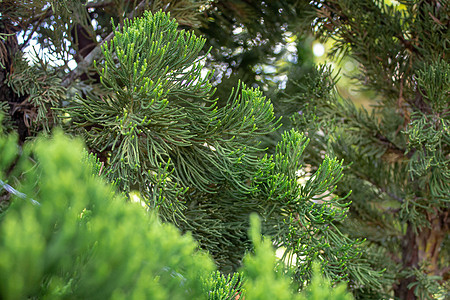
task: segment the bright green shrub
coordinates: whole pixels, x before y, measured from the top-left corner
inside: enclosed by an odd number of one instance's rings
[[[31,169],[21,169],[25,173],[23,185],[19,188],[41,204],[37,206],[23,199],[16,199],[6,213],[0,225],[0,299],[23,299],[29,297],[83,299],[200,299],[203,293],[201,275],[213,270],[213,263],[208,257],[195,251],[196,245],[190,235],[182,235],[171,225],[163,225],[154,217],[150,217],[139,206],[127,203],[113,192],[111,187],[92,175],[92,169],[81,162],[82,147],[80,141],[70,141],[59,132],[52,140],[40,139],[32,147],[32,152],[38,162],[38,166]],[[17,149],[11,139],[1,138],[1,152],[13,148]],[[10,154],[8,162],[2,154],[1,169],[5,170],[15,157]],[[24,154],[20,161],[25,162],[31,158]]]

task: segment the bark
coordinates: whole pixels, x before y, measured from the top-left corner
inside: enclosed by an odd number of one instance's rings
[[[412,225],[408,221],[406,233],[404,237],[402,248],[402,264],[404,269],[414,268],[418,267],[419,258],[418,251],[418,246],[416,240],[416,233],[415,233]],[[411,300],[417,299],[412,288],[408,288],[408,285],[417,280],[414,276],[410,277],[402,278],[399,284],[395,287],[394,292],[395,295],[398,299]]]
[[[448,233],[450,220],[448,211],[440,212],[436,211],[435,213],[429,213],[427,216],[430,223],[429,227],[422,228],[415,232],[412,224],[408,222],[407,228],[402,247],[402,264],[404,270],[410,270],[414,268],[419,268],[422,266],[427,274],[446,277],[449,271],[449,267],[441,265],[440,258],[442,243]],[[417,280],[414,276],[409,276],[401,279],[399,283],[394,290],[395,296],[399,299],[411,300],[418,299],[414,292],[414,287],[407,288],[409,285]]]

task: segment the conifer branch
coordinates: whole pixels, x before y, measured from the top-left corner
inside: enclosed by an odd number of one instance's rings
[[[384,187],[379,184],[374,180],[365,174],[361,172],[355,172],[359,177],[364,179],[380,192],[385,194],[390,197],[390,198],[399,202],[400,203],[404,203],[404,199],[401,197],[391,192],[390,192]]]
[[[391,141],[385,136],[380,133],[377,133],[375,137],[379,140],[381,144],[385,145],[388,149],[397,154],[411,158],[413,154],[414,153],[410,152],[406,153],[406,150],[400,148]]]
[[[61,83],[62,86],[66,88],[70,86],[72,83],[74,81],[84,73],[86,72],[88,68],[92,65],[95,60],[101,57],[101,46],[106,43],[110,42],[114,36],[114,30],[86,56],[82,62],[78,63],[77,67],[64,77]],[[134,10],[127,15],[127,19],[132,19],[141,13],[145,8],[145,7],[149,5],[150,0],[142,0],[135,8]]]
[[[54,14],[52,7],[47,8],[44,12],[37,15],[27,22],[27,24],[32,24],[36,22],[41,22]],[[104,1],[92,2],[86,3],[85,6],[87,8],[102,8],[107,6],[113,4],[113,1],[107,0],[109,1]],[[24,28],[28,26],[23,27]]]
[[[33,27],[26,40],[21,44],[19,48],[22,50],[29,42],[38,28],[47,17],[51,16],[52,9],[51,8],[47,9],[45,13],[41,14],[39,18],[38,19],[33,21],[34,22],[29,22],[29,24],[34,24],[32,23],[36,22]]]

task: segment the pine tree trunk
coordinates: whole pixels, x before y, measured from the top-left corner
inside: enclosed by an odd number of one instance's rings
[[[402,247],[402,262],[404,270],[409,270],[413,268],[419,268],[422,264],[429,275],[447,276],[448,270],[441,270],[439,264],[439,260],[442,243],[449,228],[449,223],[448,212],[442,212],[439,214],[428,214],[428,218],[431,226],[419,229],[416,233],[411,223],[407,223],[407,229]],[[399,285],[395,287],[395,295],[398,299],[407,300],[418,299],[414,292],[414,287],[407,288],[409,284],[418,280],[413,276],[401,279]]]
[[[406,233],[404,237],[402,248],[402,264],[405,269],[413,268],[418,266],[418,246],[416,240],[416,234],[413,229],[413,227],[408,221]],[[395,288],[394,292],[395,296],[399,299],[410,300],[417,299],[412,288],[408,288],[408,285],[417,280],[413,277],[401,278],[399,285]]]

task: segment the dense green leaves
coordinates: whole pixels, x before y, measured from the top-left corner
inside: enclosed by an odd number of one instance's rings
[[[42,139],[37,142],[34,152],[39,164],[37,168],[20,170],[26,172],[24,183],[20,188],[39,201],[41,205],[37,206],[19,199],[9,208],[0,225],[1,235],[0,258],[1,293],[3,300],[30,297],[83,299],[136,298],[168,299],[179,298],[201,298],[203,293],[200,275],[213,269],[212,262],[203,254],[197,253],[195,244],[189,235],[181,236],[173,226],[160,224],[156,217],[147,216],[139,206],[125,203],[121,197],[115,196],[112,189],[93,175],[93,170],[87,165],[81,163],[81,142],[70,141],[59,133],[52,140]],[[2,137],[1,141],[13,148],[16,144]]]
[[[263,216],[268,233],[274,236],[277,244],[286,248],[286,253],[294,253],[298,258],[307,257],[303,262],[298,261],[297,279],[301,286],[309,279],[311,262],[322,252],[323,265],[328,275],[336,281],[345,280],[349,276],[345,264],[347,258],[365,266],[352,273],[351,278],[367,285],[378,273],[372,274],[360,259],[355,246],[358,242],[347,240],[331,223],[343,219],[345,212],[343,199],[332,195],[336,185],[342,176],[342,163],[326,156],[321,167],[301,186],[296,172],[301,168],[302,154],[307,144],[306,136],[295,131],[286,133],[276,148],[275,156],[262,156],[256,136],[271,133],[277,126],[270,101],[258,90],[242,86],[233,91],[225,105],[220,108],[212,97],[208,77],[201,77],[198,53],[204,41],[192,35],[176,30],[176,23],[163,13],[147,13],[144,17],[125,23],[109,45],[103,47],[104,61],[99,65],[102,85],[109,92],[100,99],[90,94],[77,100],[80,105],[69,106],[66,111],[86,140],[89,147],[97,153],[106,153],[108,158],[104,163],[109,170],[108,177],[119,179],[119,186],[128,192],[133,188],[139,189],[149,207],[157,210],[162,218],[175,224],[184,231],[191,231],[202,247],[212,254],[222,271],[229,272],[237,269],[245,252],[251,246],[246,233],[249,214],[256,212]],[[297,247],[306,240],[309,246]]]
[[[242,287],[242,277],[239,272],[232,275],[228,274],[227,277],[218,271],[211,273],[209,277],[205,278],[204,282],[206,289],[208,292],[208,300],[232,300],[236,298],[245,294],[245,292]]]
[[[337,226],[350,237],[365,238],[367,242],[363,245],[371,262],[388,269],[384,276],[383,290],[400,299],[429,299],[444,297],[443,291],[449,287],[443,278],[448,278],[448,251],[444,249],[449,239],[448,231],[449,187],[449,98],[448,33],[445,29],[449,21],[446,1],[405,1],[400,4],[389,1],[312,1],[314,9],[304,21],[317,27],[316,37],[323,40],[334,39],[331,54],[337,57],[350,56],[359,63],[359,79],[363,89],[373,89],[376,93],[376,103],[370,108],[358,107],[350,101],[341,99],[333,89],[334,79],[326,68],[318,68],[310,82],[290,83],[294,87],[286,101],[299,105],[302,115],[293,116],[299,129],[307,131],[311,141],[305,155],[313,161],[314,169],[321,165],[322,159],[317,153],[334,155],[344,160],[345,174],[336,190],[336,195],[345,196],[351,188],[349,218]],[[362,298],[368,297],[368,291],[363,288],[355,294]],[[310,87],[332,87],[324,89],[316,88],[320,97],[315,96]]]
[[[179,186],[197,189],[203,192],[213,192],[212,185],[225,180],[242,187],[239,180],[230,175],[230,168],[242,160],[252,162],[251,154],[259,150],[249,143],[257,135],[272,131],[275,125],[271,104],[256,90],[238,87],[236,93],[231,94],[228,104],[221,108],[216,107],[215,100],[211,99],[211,88],[208,75],[202,76],[199,52],[205,41],[190,33],[178,32],[176,23],[167,15],[160,13],[153,15],[149,12],[144,18],[126,23],[121,31],[116,33],[109,47],[102,47],[105,59],[101,67],[101,81],[106,89],[112,91],[100,99],[93,96],[77,99],[80,104],[67,109],[75,124],[81,128],[89,147],[99,152],[107,152],[111,154],[108,165],[112,167],[111,176],[121,179],[121,184],[127,191],[139,182],[147,182],[138,188],[144,193],[151,193],[145,188],[150,184],[157,184],[151,175],[157,172],[161,163],[171,174],[170,179]],[[176,199],[172,198],[172,205],[176,204]]]
[[[174,226],[161,224],[156,216],[148,214],[136,204],[127,203],[106,183],[98,177],[99,163],[91,156],[82,157],[83,150],[79,141],[70,140],[58,131],[52,139],[42,138],[27,147],[37,160],[38,165],[20,164],[15,171],[24,175],[20,189],[35,197],[42,205],[35,205],[18,198],[4,215],[0,223],[0,292],[2,299],[32,298],[99,299],[234,299],[238,296],[248,299],[293,299],[295,291],[290,287],[290,278],[280,270],[274,271],[276,259],[269,239],[261,243],[259,222],[253,217],[251,234],[255,249],[255,255],[249,254],[244,261],[243,275],[225,276],[213,271],[213,263],[206,254],[196,251],[197,246],[189,235],[181,236]],[[324,281],[326,289],[322,288],[323,283],[317,270],[313,284],[301,299],[317,299],[318,295],[332,299],[351,299],[342,286],[334,290]],[[11,153],[10,158],[19,154],[10,150],[16,147],[15,137],[1,135],[0,142],[2,153]],[[12,161],[4,156],[0,166],[3,171]],[[29,158],[28,154],[22,154],[20,159],[26,162]],[[1,180],[5,179],[2,171]]]

